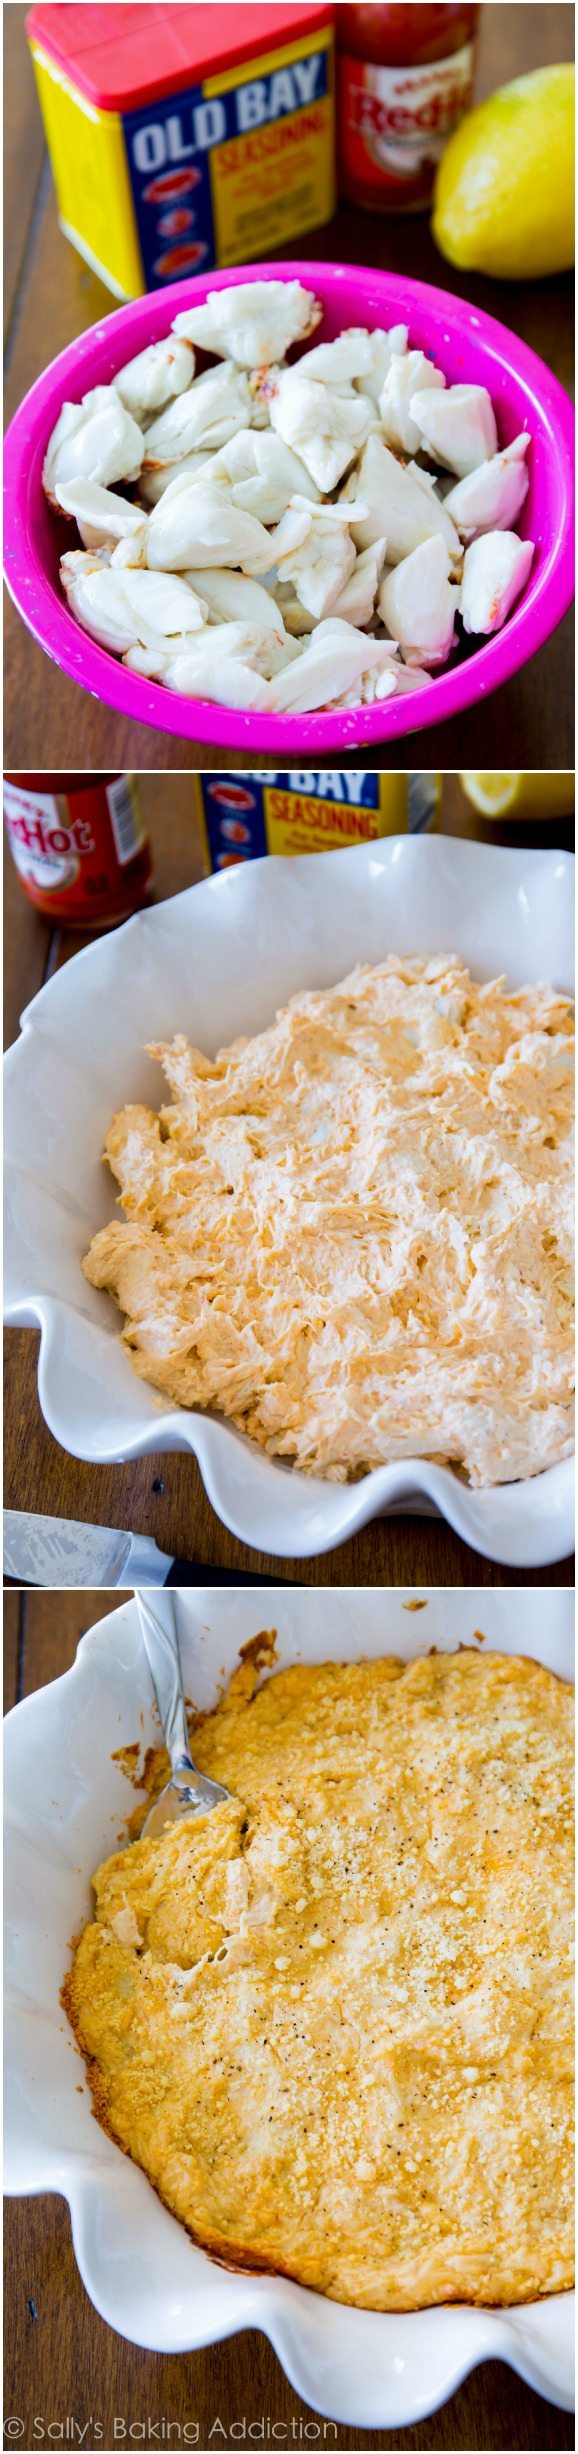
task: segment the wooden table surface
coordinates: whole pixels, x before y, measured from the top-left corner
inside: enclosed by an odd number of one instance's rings
[[[50,172],[43,148],[40,119],[24,34],[24,9],[14,1],[3,11],[6,43],[7,417],[12,415],[32,383],[59,351],[117,304],[60,233]],[[221,764],[218,753],[129,722],[89,697],[50,663],[8,603],[6,621],[4,762],[11,767],[194,768]],[[570,391],[573,377],[573,284],[570,276],[517,284],[464,275],[446,263],[432,243],[427,216],[381,219],[343,205],[330,225],[305,237],[302,251],[314,259],[378,264],[467,296],[533,346]],[[570,766],[574,757],[572,624],[569,616],[530,665],[479,706],[414,737],[382,749],[380,764],[404,767],[413,757],[421,766]],[[491,3],[482,9],[476,93],[480,97],[513,75],[573,55],[573,8],[551,0],[526,7]],[[353,751],[345,763],[374,765],[374,753]],[[243,765],[243,757],[231,755],[231,765]]]
[[[499,1568],[472,1551],[443,1522],[418,1517],[377,1520],[332,1553],[299,1564],[251,1552],[225,1531],[207,1499],[195,1459],[186,1455],[149,1456],[121,1465],[88,1465],[64,1453],[44,1424],[37,1397],[37,1335],[31,1329],[6,1332],[5,1457],[5,1505],[153,1534],[164,1551],[230,1572],[241,1569],[308,1584],[472,1584],[572,1583],[573,1563],[568,1559],[547,1572],[523,1573]],[[72,932],[52,932],[25,899],[9,854],[5,858],[5,992],[7,1041],[14,1040],[22,1007],[54,970],[74,953],[81,942]],[[193,788],[188,776],[172,776],[168,785],[154,775],[140,778],[140,790],[152,838],[159,897],[195,882],[202,870],[201,849],[193,807]],[[443,779],[443,826],[453,833],[470,833],[475,828],[456,777]],[[556,824],[556,844],[573,847],[573,823]],[[553,840],[545,829],[532,831],[531,842]]]
[[[441,2449],[566,2448],[575,2444],[572,2419],[538,2397],[502,2363],[481,2365],[443,2409],[416,2427],[390,2432],[332,2428],[314,2415],[290,2387],[265,2337],[248,2332],[200,2353],[177,2356],[150,2355],[121,2340],[99,2319],[83,2289],[72,2250],[68,2209],[60,2197],[45,2197],[7,2202],[5,2236],[6,2276],[5,2411],[24,2422],[21,2446],[39,2445],[38,2419],[69,2424],[65,2444],[106,2449],[122,2442],[118,2423],[142,2428],[134,2442],[149,2444],[142,2425],[148,2420],[158,2427],[160,2444],[228,2447],[240,2442],[239,2422],[253,2423],[252,2444],[386,2447]],[[5,1707],[62,1674],[73,1661],[80,1634],[118,1603],[115,1593],[13,1594],[5,1595]],[[263,2417],[277,2427],[276,2439],[256,2436],[255,2431]]]

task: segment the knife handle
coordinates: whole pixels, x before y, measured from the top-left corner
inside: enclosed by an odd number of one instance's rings
[[[200,1587],[272,1586],[278,1584],[279,1580],[275,1578],[241,1571],[227,1571],[216,1568],[210,1568],[206,1564],[174,1560],[165,1581],[167,1587]],[[294,1580],[282,1580],[291,1584]]]

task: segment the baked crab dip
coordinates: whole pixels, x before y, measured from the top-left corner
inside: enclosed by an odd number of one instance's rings
[[[221,289],[176,316],[172,329],[77,402],[64,402],[46,453],[42,481],[51,508],[65,519],[76,542],[60,558],[60,580],[71,614],[93,639],[134,671],[183,694],[241,709],[284,715],[370,704],[422,687],[450,659],[501,628],[528,583],[535,545],[517,531],[530,483],[527,428],[501,445],[492,400],[485,385],[446,382],[445,370],[409,343],[408,326],[349,329],[306,350],[322,322],[322,303],[298,281],[270,279]]]
[[[339,2301],[387,2311],[451,2301],[508,2305],[561,2291],[571,2284],[573,2252],[571,2149],[572,1698],[569,1686],[531,1659],[469,1652],[289,1668],[258,1682],[270,1640],[255,1639],[215,1711],[195,1726],[193,1748],[199,1767],[230,1787],[230,1801],[111,1856],[95,1875],[96,1914],[81,1936],[64,1989],[66,2008],[88,2066],[96,2115],[198,2242],[230,2264],[280,2272]],[[151,1786],[160,1790],[168,1767],[159,1750]]]
[[[104,1154],[120,1188],[121,1217],[96,1234],[83,1267],[93,1286],[110,1292],[125,1317],[124,1342],[137,1373],[173,1404],[219,1411],[269,1453],[318,1476],[344,1482],[395,1459],[426,1457],[450,1464],[479,1487],[533,1475],[572,1452],[572,1172],[573,1023],[569,1000],[545,984],[507,993],[503,981],[475,982],[457,957],[389,958],[374,966],[361,966],[335,988],[297,995],[257,1037],[238,1040],[212,1061],[182,1037],[150,1051],[162,1063],[172,1097],[160,1113],[130,1105],[114,1116]]]

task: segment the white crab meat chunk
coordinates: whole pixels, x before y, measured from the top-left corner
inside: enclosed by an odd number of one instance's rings
[[[303,371],[317,380],[340,389],[352,385],[377,406],[389,369],[395,357],[404,356],[408,342],[408,327],[400,324],[387,333],[382,331],[369,332],[364,328],[347,328],[334,342],[317,344],[302,361]]]
[[[275,590],[275,600],[283,621],[286,633],[297,640],[310,634],[316,627],[315,617],[302,606],[290,584],[278,581]]]
[[[316,344],[300,363],[302,372],[317,381],[339,390],[352,386],[357,375],[363,371],[370,372],[371,362],[369,347],[370,335],[362,329],[351,328],[345,331],[332,341]]]
[[[328,504],[312,506],[296,498],[276,532],[274,560],[279,579],[290,584],[303,607],[318,620],[322,620],[333,606],[355,567],[356,551],[350,533],[347,515],[341,507]]]
[[[364,677],[379,671],[384,695],[391,695],[396,685],[391,641],[378,641],[337,618],[319,623],[296,662],[279,674],[270,685],[270,705],[276,713],[304,713],[338,703],[346,693],[355,692],[357,703],[361,700]]]
[[[139,506],[130,502],[121,495],[91,480],[79,478],[66,484],[57,484],[55,488],[56,501],[69,518],[74,518],[84,545],[89,550],[115,545],[118,540],[126,540],[137,548],[136,559],[140,559],[146,537],[147,515]]]
[[[401,663],[396,669],[396,696],[407,694],[430,686],[430,677],[427,671],[421,667],[411,667]]]
[[[251,429],[239,433],[212,460],[211,481],[224,483],[229,488],[232,500],[239,508],[249,510],[267,526],[279,522],[294,495],[300,493],[313,502],[319,501],[319,490],[302,462],[276,432]]]
[[[354,378],[357,388],[377,406],[388,372],[395,358],[404,356],[408,348],[408,327],[400,323],[386,332],[378,330],[363,336],[369,346],[367,371],[365,371],[365,351],[364,356],[364,371],[358,370]]]
[[[380,614],[389,633],[399,644],[404,661],[411,666],[433,668],[446,662],[455,640],[455,616],[459,602],[459,590],[450,584],[450,562],[444,538],[437,536],[426,540],[395,568],[387,572],[381,583],[378,601]]]
[[[140,474],[138,484],[139,499],[148,507],[153,507],[167,490],[175,481],[175,463],[168,463],[165,468],[154,470],[143,469]],[[198,477],[209,465],[217,455],[210,449],[184,455],[177,464],[179,476],[190,477]]]
[[[505,530],[489,531],[471,543],[466,550],[460,594],[460,611],[465,631],[471,634],[488,635],[501,628],[528,578],[534,554],[533,543]]]
[[[72,554],[62,557],[61,576],[71,609],[82,626],[101,646],[121,655],[137,644],[168,654],[172,645],[205,628],[206,606],[184,582],[167,574],[136,568],[124,569],[96,562],[94,557]]]
[[[95,386],[78,405],[65,403],[51,436],[44,461],[42,483],[49,500],[57,507],[56,488],[80,478],[88,479],[106,487],[136,479],[140,471],[144,449],[144,438],[137,423],[120,399],[113,385]]]
[[[506,448],[457,483],[446,497],[446,511],[450,514],[463,538],[468,540],[492,530],[510,530],[515,524],[528,490],[529,476],[525,461],[530,439],[528,432],[522,432]]]
[[[333,704],[340,709],[378,703],[397,694],[399,685],[399,677],[403,670],[401,665],[386,666],[367,668],[362,675],[360,683],[343,692]]]
[[[266,528],[249,513],[236,508],[226,487],[209,482],[184,480],[168,490],[150,515],[147,536],[148,567],[155,570],[179,571],[205,567],[212,569],[240,568],[251,576],[264,576],[275,564],[274,544]]]
[[[236,432],[250,425],[252,416],[252,400],[246,375],[231,363],[226,363],[195,378],[187,391],[171,401],[169,405],[149,427],[143,442],[144,468],[160,468],[179,463],[185,456],[201,449],[217,450],[227,443]]]
[[[375,405],[393,355],[407,347],[407,328],[399,326],[391,335],[370,332],[363,328],[348,328],[332,342],[317,344],[301,362],[303,372],[314,379],[342,391],[353,384],[374,401]]]
[[[216,661],[218,669],[231,659],[249,667],[263,678],[268,679],[300,653],[297,643],[290,639],[280,640],[269,627],[265,629],[258,623],[234,619],[204,631],[192,640],[183,637],[182,641],[165,642],[156,662],[149,650],[136,647],[127,652],[125,659],[131,670],[145,671],[154,678],[163,678],[167,664],[172,663],[177,653]]]
[[[291,346],[306,339],[316,328],[321,318],[322,308],[313,293],[303,288],[299,281],[258,281],[213,291],[201,305],[183,311],[174,319],[173,330],[176,334],[219,356],[230,358],[239,368],[252,369],[282,360]]]
[[[189,569],[186,574],[187,584],[206,601],[209,623],[221,623],[240,620],[264,629],[269,628],[280,643],[284,637],[283,616],[272,590],[236,570],[209,569]]]
[[[215,656],[215,629],[211,630],[206,638],[175,654],[166,664],[163,675],[165,685],[179,694],[208,701],[234,709],[264,712],[271,704],[271,686],[264,675],[234,650],[234,635],[244,627],[229,625],[226,650]]]
[[[308,377],[305,363],[282,371],[269,405],[271,425],[298,455],[321,492],[329,493],[349,468],[364,444],[374,421],[373,405],[350,387],[337,388]]]
[[[147,526],[146,521],[143,528],[137,532],[123,536],[115,543],[110,552],[110,563],[113,568],[147,568]]]
[[[362,629],[372,621],[379,582],[386,557],[386,539],[377,540],[356,557],[355,564],[332,609],[334,616],[345,620]]]
[[[413,395],[421,390],[439,391],[445,387],[445,376],[422,352],[413,350],[402,356],[393,356],[379,399],[379,413],[386,442],[397,450],[413,454],[419,449],[421,440],[420,428],[415,419],[413,408]]]
[[[383,536],[387,537],[387,560],[394,566],[432,534],[444,537],[451,560],[460,561],[462,551],[456,527],[425,473],[410,466],[405,469],[377,435],[372,434],[367,443],[355,478],[350,478],[341,499],[344,504],[358,487],[366,508],[363,514],[353,520],[352,533],[359,552]]]
[[[419,434],[420,443],[429,455],[460,478],[467,476],[498,452],[498,437],[495,417],[490,395],[484,386],[457,384],[445,388],[442,394],[427,388],[417,388],[411,403],[411,415]]]
[[[178,340],[170,333],[166,340],[152,343],[121,368],[114,378],[114,387],[125,405],[139,423],[164,406],[170,399],[183,393],[191,384],[195,370],[194,352],[189,342]]]

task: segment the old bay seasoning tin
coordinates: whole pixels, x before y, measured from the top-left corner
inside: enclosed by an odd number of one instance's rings
[[[331,6],[266,4],[194,5],[178,0],[72,5],[33,6],[26,21],[63,231],[115,295],[124,301],[174,280],[270,255],[274,247],[329,219],[334,208],[333,11]]]
[[[194,777],[195,801],[207,869],[218,872],[236,863],[270,854],[293,855],[349,847],[397,833],[425,831],[436,825],[440,799],[440,778],[434,773],[419,772],[390,774],[364,771],[275,771],[271,769],[246,774],[202,773]]]

